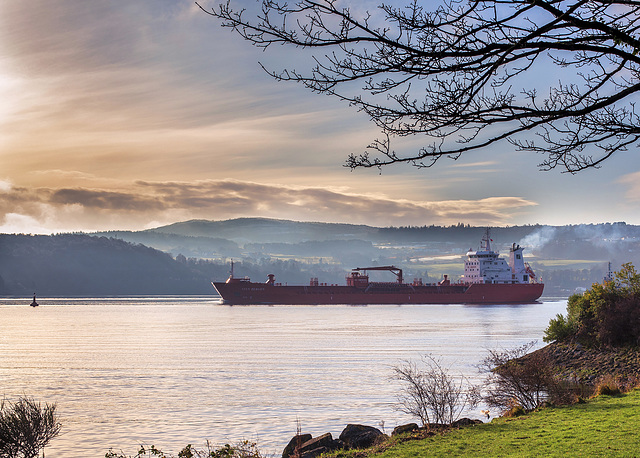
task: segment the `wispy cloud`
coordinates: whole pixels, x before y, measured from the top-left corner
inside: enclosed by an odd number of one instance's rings
[[[627,186],[627,190],[625,194],[626,199],[632,202],[640,202],[640,172],[636,172],[627,174],[619,178],[617,181]]]
[[[616,184],[628,186],[626,207],[613,208],[610,202],[619,197],[611,185],[620,173],[571,178],[571,192],[565,192],[568,178],[534,173],[536,157],[523,167],[524,156],[505,149],[481,151],[452,162],[443,158],[434,169],[418,171],[408,166],[389,167],[378,177],[378,170],[361,170],[351,173],[342,167],[348,153],[360,153],[379,133],[365,115],[334,99],[313,94],[299,85],[275,82],[258,67],[258,60],[274,70],[309,64],[289,48],[277,47],[263,54],[195,7],[191,0],[88,2],[84,0],[1,0],[0,5],[0,181],[0,213],[0,230],[34,232],[86,229],[125,228],[136,229],[191,218],[228,218],[238,216],[260,216],[387,225],[468,223],[473,224],[507,224],[635,219],[640,193],[631,175]],[[418,151],[429,139],[418,136],[395,140],[394,148],[401,154]],[[640,168],[640,156],[628,156],[621,167],[625,173]],[[368,5],[353,6],[363,15]],[[606,193],[616,197],[594,202]]]
[[[81,230],[134,229],[144,225],[159,225],[192,218],[213,219],[225,219],[249,215],[310,221],[345,222],[385,226],[398,225],[452,224],[459,222],[481,225],[501,225],[511,223],[510,214],[519,209],[537,204],[519,197],[496,197],[477,200],[433,201],[411,201],[404,199],[393,199],[382,195],[368,196],[350,192],[346,189],[329,189],[310,187],[273,185],[234,180],[208,180],[196,182],[159,182],[139,181],[131,185],[128,191],[116,191],[105,189],[67,188],[34,188],[15,187],[0,193],[0,232],[42,232],[41,228],[50,227],[49,232]]]
[[[355,117],[346,105],[309,93],[294,85],[278,84],[261,70],[256,62],[262,54],[221,27],[188,0],[91,4],[81,0],[36,0],[25,7],[23,1],[0,2],[0,79],[13,83],[0,86],[3,172],[14,178],[16,183],[28,184],[29,174],[56,169],[127,179],[201,179],[208,176],[248,179],[267,173],[274,181],[298,174],[303,166],[310,177],[317,176],[316,167],[340,169],[349,152],[363,148],[376,132],[362,133],[362,126],[369,127],[365,116]],[[52,174],[44,185],[57,188],[64,178]]]

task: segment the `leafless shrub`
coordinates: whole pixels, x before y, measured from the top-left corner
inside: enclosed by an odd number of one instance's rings
[[[480,365],[480,370],[487,375],[484,390],[483,400],[491,407],[497,407],[506,411],[514,406],[514,403],[521,406],[526,410],[532,410],[539,406],[545,401],[560,395],[564,387],[559,382],[548,356],[542,352],[535,352],[528,354],[537,342],[533,341],[516,348],[508,350],[490,350],[488,355]]]
[[[41,450],[55,437],[59,434],[61,427],[57,417],[55,404],[46,404],[43,408],[40,403],[28,398],[21,398],[14,403],[8,402],[3,400],[0,404],[0,458],[36,458]]]
[[[468,385],[465,378],[452,376],[447,369],[443,368],[440,361],[429,355],[424,355],[421,360],[421,364],[405,360],[401,365],[393,367],[394,374],[393,378],[402,382],[404,386],[398,397],[397,409],[401,411],[420,419],[423,425],[428,427],[431,423],[440,424],[450,424],[458,419],[465,407],[473,405],[474,401],[466,389]]]

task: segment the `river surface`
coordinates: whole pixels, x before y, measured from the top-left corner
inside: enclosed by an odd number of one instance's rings
[[[392,367],[406,360],[418,361],[421,355],[432,354],[454,375],[462,374],[472,380],[480,380],[476,366],[491,349],[508,349],[537,339],[539,348],[549,319],[566,310],[566,299],[549,299],[527,305],[279,306],[222,306],[215,297],[178,297],[92,298],[38,298],[39,308],[29,307],[30,299],[0,299],[0,394],[10,401],[24,395],[46,403],[56,403],[63,429],[45,450],[47,457],[102,457],[110,448],[133,455],[142,443],[175,454],[188,443],[203,449],[206,440],[220,445],[246,439],[257,442],[264,455],[279,455],[298,427],[315,436],[330,431],[336,438],[348,422],[376,426],[389,433],[397,425],[415,420],[394,409],[400,387],[392,378]],[[481,419],[480,410],[468,414]]]

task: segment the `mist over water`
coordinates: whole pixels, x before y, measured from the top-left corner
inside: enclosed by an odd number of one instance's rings
[[[393,409],[400,385],[390,379],[392,366],[409,359],[418,360],[423,353],[437,356],[454,373],[478,380],[477,365],[492,348],[511,348],[541,338],[550,318],[565,311],[567,300],[546,300],[537,304],[484,306],[458,305],[350,306],[221,306],[215,297],[176,297],[39,299],[40,308],[27,307],[30,300],[0,299],[0,394],[10,401],[23,394],[56,405],[64,428],[45,450],[47,457],[102,456],[111,448],[133,455],[140,444],[153,445],[174,454],[189,443],[201,448],[207,439],[217,445],[245,439],[256,441],[263,453],[279,455],[300,422],[301,430],[315,435],[330,432],[337,437],[347,423],[360,423],[380,427],[383,421],[387,434],[397,425],[415,420]],[[468,414],[481,419],[480,410]]]

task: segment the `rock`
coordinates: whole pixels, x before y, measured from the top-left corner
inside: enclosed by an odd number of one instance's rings
[[[331,433],[327,433],[320,436],[311,439],[303,443],[297,450],[301,456],[305,453],[313,451],[319,448],[325,448],[329,450],[333,450],[336,445]]]
[[[394,436],[401,434],[415,431],[419,429],[419,426],[415,423],[408,423],[410,424],[400,425],[394,428],[391,435]]]
[[[484,423],[480,420],[476,419],[464,418],[460,418],[462,419],[457,420],[452,423],[451,422],[451,427],[458,428],[477,424],[481,424]]]
[[[367,448],[374,444],[383,438],[387,436],[378,429],[374,427],[362,425],[348,424],[338,438],[344,443],[346,447],[351,449],[356,448]]]
[[[313,438],[311,434],[303,434],[294,436],[286,446],[282,454],[282,458],[289,458],[293,456],[304,458],[313,458],[323,453],[326,453],[343,447],[341,440],[334,440],[330,432],[320,436]]]
[[[300,458],[314,458],[324,453],[327,453],[331,451],[330,449],[324,446],[322,446],[317,448],[300,453]]]
[[[312,439],[312,434],[300,434],[293,437],[284,449],[282,453],[282,458],[289,458],[294,452],[297,447]]]
[[[434,431],[446,429],[449,425],[441,423],[429,423],[425,425],[425,429],[428,431]]]

